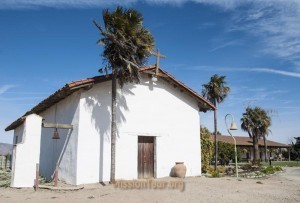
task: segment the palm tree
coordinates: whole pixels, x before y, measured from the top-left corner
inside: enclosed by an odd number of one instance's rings
[[[247,106],[246,111],[241,119],[241,126],[242,130],[248,132],[249,137],[252,138],[254,150],[254,159],[253,163],[255,164],[259,162],[259,153],[258,138],[262,138],[266,139],[266,137],[270,131],[269,128],[271,125],[271,119],[267,111],[259,107],[253,107],[255,108],[248,107]],[[266,141],[264,141],[265,143],[265,156],[267,157]]]
[[[222,103],[227,96],[230,91],[230,87],[228,87],[226,82],[225,80],[226,76],[219,76],[216,74],[214,75],[213,75],[208,83],[203,85],[204,88],[203,88],[202,92],[203,96],[207,98],[209,101],[213,103],[216,108],[218,103]],[[217,108],[214,111],[214,130],[215,138],[214,136],[215,146],[215,170],[217,170],[217,160],[218,160],[217,156],[218,152],[217,139]]]
[[[107,9],[104,10],[102,15],[104,23],[104,28],[94,20],[94,23],[99,30],[102,37],[98,42],[98,44],[103,45],[104,49],[103,53],[105,68],[111,70],[112,80],[112,98],[111,115],[112,113],[111,122],[111,168],[110,179],[111,183],[115,183],[115,165],[116,147],[115,149],[116,141],[116,107],[117,103],[116,99],[117,93],[117,81],[122,89],[124,84],[128,82],[135,83],[139,83],[140,79],[139,72],[139,68],[144,65],[154,47],[154,39],[151,33],[142,25],[143,21],[142,14],[133,9],[124,9],[118,6],[115,10],[111,12]]]
[[[268,119],[264,121],[265,123],[264,127],[262,127],[261,132],[261,134],[262,138],[263,136],[264,146],[265,162],[268,162],[267,144],[267,137],[271,131],[271,130],[268,129],[271,124],[271,120],[268,120]]]
[[[264,135],[263,134],[264,147],[265,161],[267,164],[268,160],[267,146],[267,137],[266,139],[267,135],[268,134]]]

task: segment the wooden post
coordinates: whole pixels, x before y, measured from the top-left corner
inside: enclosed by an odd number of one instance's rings
[[[56,165],[54,177],[54,182],[55,180],[54,184],[55,182],[55,186],[58,186],[58,165]]]
[[[36,167],[36,173],[35,186],[35,191],[38,191],[39,179],[39,165],[37,162]]]

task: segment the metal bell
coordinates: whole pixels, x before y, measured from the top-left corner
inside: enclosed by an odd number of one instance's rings
[[[52,139],[60,139],[59,134],[57,128],[55,128],[54,133]]]

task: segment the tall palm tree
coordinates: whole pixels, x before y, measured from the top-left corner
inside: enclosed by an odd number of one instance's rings
[[[264,140],[270,131],[269,128],[271,125],[271,117],[269,116],[267,111],[259,107],[253,107],[255,108],[248,107],[247,106],[246,111],[241,119],[241,126],[242,130],[248,132],[249,137],[252,138],[254,151],[254,158],[253,163],[255,164],[259,162],[259,152],[258,139],[260,138],[264,138]],[[265,143],[265,156],[267,156],[267,152],[266,145],[266,141]]]
[[[271,120],[265,119],[264,120],[265,124],[262,127],[260,131],[264,142],[264,150],[265,158],[265,162],[268,162],[267,144],[267,137],[271,131],[271,130],[268,129],[271,124]]]
[[[122,7],[118,7],[113,11],[111,12],[107,9],[103,10],[102,16],[104,23],[104,28],[94,20],[94,23],[99,30],[102,37],[97,43],[104,46],[103,54],[105,67],[111,70],[112,80],[112,98],[111,115],[112,113],[111,122],[111,166],[110,179],[111,183],[115,183],[115,175],[116,133],[117,129],[116,122],[116,107],[117,103],[116,99],[117,95],[117,81],[122,89],[124,84],[128,82],[135,83],[139,83],[140,79],[139,72],[139,68],[144,65],[154,47],[154,39],[151,33],[147,29],[143,27],[143,18],[141,13],[133,9],[123,9]]]
[[[203,85],[204,89],[203,87],[202,93],[204,97],[205,97],[217,107],[217,104],[218,104],[224,101],[230,91],[230,88],[225,80],[226,76],[219,76],[216,74],[211,77],[209,82],[208,83]],[[217,139],[217,108],[214,111],[214,132],[215,138],[214,136],[215,148],[215,170],[217,170],[217,160],[218,160],[217,156],[218,152]]]

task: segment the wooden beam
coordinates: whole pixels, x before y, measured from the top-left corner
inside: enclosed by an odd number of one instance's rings
[[[44,123],[43,121],[42,126],[44,128],[52,128],[67,129],[73,129],[73,125],[67,124],[61,124],[55,123],[57,124],[53,123]]]
[[[39,185],[39,165],[37,162],[36,167],[36,172],[35,187],[35,191],[38,191]]]

